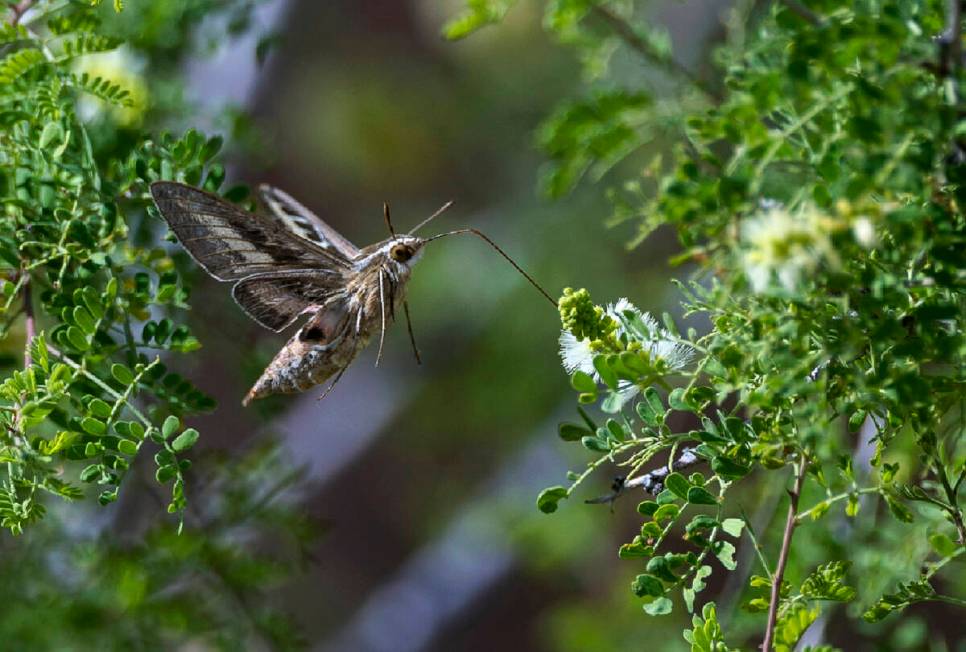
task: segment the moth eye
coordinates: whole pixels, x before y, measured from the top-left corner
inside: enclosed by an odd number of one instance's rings
[[[391,249],[390,254],[392,259],[398,262],[405,262],[411,259],[413,254],[412,248],[405,245],[397,245]]]

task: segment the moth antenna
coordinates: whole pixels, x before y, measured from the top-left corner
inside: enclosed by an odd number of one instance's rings
[[[421,366],[421,360],[418,348],[416,343],[408,306],[408,302],[404,300],[403,305],[407,323],[407,327],[413,351],[417,364]]]
[[[389,203],[384,201],[383,207],[384,217],[389,231],[393,239],[396,239],[397,237],[392,224],[391,219]]]
[[[498,252],[502,256],[522,275],[556,308],[558,303],[525,271],[505,252],[494,242],[484,234],[475,228],[465,228],[444,233],[428,238],[426,242],[453,235],[464,234],[471,234],[480,238],[486,242]]]
[[[447,210],[455,202],[449,201],[443,205],[435,212],[427,218],[415,226],[409,233],[411,235],[427,224],[434,219]]]

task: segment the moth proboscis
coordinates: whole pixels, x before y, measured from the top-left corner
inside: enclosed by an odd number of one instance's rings
[[[405,314],[414,353],[419,360],[405,296],[408,279],[427,242],[462,233],[478,236],[495,249],[553,305],[557,304],[543,288],[484,233],[472,228],[458,229],[423,239],[413,233],[447,209],[449,202],[406,234],[398,235],[393,228],[388,203],[383,207],[390,238],[360,249],[285,192],[263,184],[257,193],[268,214],[247,211],[212,193],[178,182],[161,181],[151,184],[151,193],[157,208],[184,248],[203,269],[219,281],[234,282],[232,297],[257,324],[279,333],[304,315],[309,317],[276,355],[241,403],[270,395],[300,392],[333,378],[320,399],[328,394],[361,350],[365,348],[376,328],[380,332],[376,365],[381,358],[386,328],[392,323],[400,306]]]

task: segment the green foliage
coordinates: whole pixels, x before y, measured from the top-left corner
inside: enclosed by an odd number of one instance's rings
[[[686,641],[691,644],[690,652],[729,652],[730,648],[724,643],[722,630],[718,622],[715,605],[709,602],[703,608],[701,616],[694,615],[692,621],[692,629],[684,631],[683,635]]]
[[[631,588],[652,615],[671,611],[670,590],[680,589],[690,610],[712,557],[732,571],[734,545],[721,535],[740,536],[742,520],[723,518],[734,506],[730,489],[738,483],[784,484],[791,469],[798,480],[787,528],[831,528],[831,512],[856,521],[889,513],[911,538],[931,535],[923,521],[941,524],[925,574],[877,601],[864,616],[873,621],[914,602],[935,599],[962,606],[963,598],[935,595],[928,578],[958,572],[948,562],[965,549],[963,490],[966,473],[963,268],[966,261],[966,143],[963,139],[963,67],[937,39],[961,40],[962,25],[946,25],[945,3],[859,2],[847,5],[816,0],[731,13],[727,44],[717,49],[712,84],[677,62],[657,31],[628,2],[547,2],[545,26],[581,53],[592,76],[606,76],[611,55],[641,59],[655,75],[615,75],[586,98],[567,102],[541,126],[538,141],[551,160],[543,184],[551,196],[564,196],[584,178],[611,184],[612,224],[633,225],[635,245],[661,226],[673,228],[684,251],[674,261],[692,263],[696,275],[679,285],[682,316],[710,326],[682,333],[667,314],[659,321],[625,301],[595,306],[586,290],[567,290],[561,300],[561,354],[586,423],[561,425],[561,438],[580,443],[593,459],[570,483],[542,495],[541,509],[552,511],[597,469],[620,466],[621,482],[603,502],[611,502],[636,486],[655,495],[639,505],[641,533],[619,551],[643,567]],[[746,530],[767,576],[751,579],[751,611],[768,612],[772,587],[779,587],[775,622],[765,622],[775,650],[792,650],[821,609],[857,597],[846,581],[852,548],[840,549],[802,581],[797,594],[783,577],[787,560],[773,566],[751,528]],[[687,635],[695,649],[724,649],[713,609]],[[866,445],[849,433],[871,433],[872,464],[854,469],[852,451]],[[866,544],[880,555],[903,555],[892,542],[871,538]],[[676,90],[673,100],[654,102],[656,87],[671,82]],[[608,421],[598,426],[583,409],[598,404]],[[788,539],[790,564],[800,566],[795,553],[803,533]],[[654,146],[660,138],[674,142],[670,157]],[[697,458],[679,468],[685,450]],[[708,469],[684,475],[696,463]]]
[[[515,2],[515,0],[469,0],[465,12],[458,17],[449,22],[444,31],[444,35],[450,39],[459,39],[465,37],[487,25],[499,22],[506,14]]]
[[[68,527],[55,516],[29,529],[22,538],[23,545],[7,547],[0,563],[0,588],[8,596],[18,596],[0,616],[0,635],[9,649],[35,650],[126,649],[172,649],[189,641],[212,651],[266,648],[278,650],[304,649],[305,643],[289,618],[275,608],[269,592],[305,569],[307,551],[317,534],[302,514],[297,487],[302,475],[292,472],[272,444],[251,449],[228,464],[204,464],[205,479],[218,491],[197,498],[188,525],[181,534],[162,521],[150,525],[136,536],[118,536],[110,530],[100,533],[89,527]],[[239,543],[256,541],[270,531],[270,545],[258,546]],[[69,565],[68,577],[64,579],[63,566]]]
[[[100,504],[116,501],[128,471],[140,455],[154,456],[158,484],[170,485],[169,511],[181,513],[186,505],[186,473],[192,462],[185,457],[198,439],[197,430],[180,428],[180,417],[213,409],[215,403],[169,367],[170,353],[190,352],[200,345],[187,326],[174,321],[188,305],[188,291],[166,251],[141,237],[142,246],[131,242],[131,223],[141,224],[150,206],[147,184],[161,178],[180,178],[216,190],[225,173],[213,160],[222,142],[190,131],[180,138],[133,133],[110,157],[98,155],[100,145],[92,134],[106,134],[103,110],[98,121],[80,117],[79,104],[92,96],[107,106],[132,110],[132,93],[113,80],[79,70],[77,62],[91,54],[115,50],[123,41],[104,28],[99,12],[87,5],[34,6],[29,24],[5,25],[0,36],[0,118],[4,132],[0,139],[0,254],[3,296],[0,302],[0,336],[17,346],[26,341],[23,369],[8,368],[0,389],[1,448],[4,459],[0,511],[3,525],[16,534],[45,514],[45,494],[72,501],[85,497],[84,484],[96,485]]]

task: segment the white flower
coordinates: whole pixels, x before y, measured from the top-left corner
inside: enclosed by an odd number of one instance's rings
[[[852,228],[853,235],[857,243],[868,249],[874,248],[878,240],[874,225],[868,217],[862,216],[853,221]]]
[[[786,290],[795,290],[803,276],[814,271],[820,264],[825,263],[835,266],[838,262],[828,234],[838,227],[838,222],[809,206],[792,214],[780,205],[769,203],[762,211],[742,222],[741,234],[744,245],[743,262],[745,273],[754,291],[759,293],[765,291],[775,277]]]
[[[590,347],[590,340],[586,338],[579,340],[569,331],[563,330],[560,336],[559,341],[562,364],[568,375],[578,371],[594,375],[593,359],[594,354]]]
[[[693,359],[694,352],[690,347],[676,340],[648,313],[643,313],[624,297],[613,304],[608,304],[605,313],[617,322],[616,336],[620,337],[626,335],[633,341],[640,342],[644,351],[648,352],[653,364],[662,359],[671,371],[676,371],[685,367]],[[589,338],[579,339],[568,331],[562,331],[559,340],[562,365],[569,375],[580,370],[590,375],[599,382],[600,378],[593,365],[593,360],[596,354],[591,348]],[[637,385],[628,381],[620,381],[617,389],[621,406],[639,393],[640,389]]]

